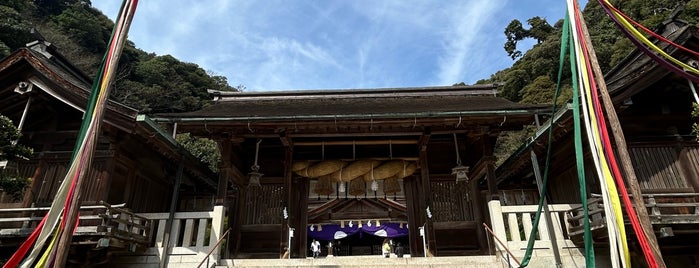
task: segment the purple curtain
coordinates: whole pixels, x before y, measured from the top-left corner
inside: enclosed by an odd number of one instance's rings
[[[406,224],[401,228],[400,223],[382,223],[381,226],[363,224],[363,228],[359,228],[355,222],[351,227],[346,223],[344,228],[337,224],[322,225],[322,231],[318,231],[318,225],[313,225],[308,227],[307,232],[308,236],[314,239],[323,241],[338,240],[359,233],[360,235],[364,234],[368,234],[376,236],[390,238],[403,237],[408,235],[408,229]]]

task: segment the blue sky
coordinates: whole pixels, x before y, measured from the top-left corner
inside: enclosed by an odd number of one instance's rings
[[[232,0],[140,0],[128,38],[140,49],[160,55],[170,54],[181,60],[194,63],[213,74],[226,76],[232,86],[244,85],[248,91],[435,86],[449,85],[460,82],[471,84],[513,64],[504,50],[504,29],[511,20],[516,18],[524,22],[532,16],[542,16],[552,24],[564,16],[565,0],[504,0],[498,1],[470,0],[454,1],[434,0],[308,0],[304,1],[284,0],[246,1]],[[93,0],[92,4],[113,20],[117,15],[121,0]]]

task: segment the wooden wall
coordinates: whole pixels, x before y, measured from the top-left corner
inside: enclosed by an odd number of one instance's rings
[[[699,168],[699,145],[687,146],[680,144],[653,144],[651,145],[629,145],[629,151],[641,189],[645,192],[696,192],[692,184],[697,181],[696,169]]]

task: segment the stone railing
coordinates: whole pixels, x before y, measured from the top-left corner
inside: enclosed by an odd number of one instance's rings
[[[575,206],[575,204],[554,204],[548,205],[549,213],[553,228],[553,232],[550,232],[547,223],[544,211],[538,225],[538,231],[535,237],[534,247],[532,261],[539,262],[550,263],[553,268],[556,260],[552,257],[557,253],[560,257],[564,267],[568,267],[567,265],[581,264],[584,266],[584,260],[577,247],[570,239],[568,235],[567,216],[566,212]],[[507,248],[515,257],[520,258],[524,256],[533,225],[534,219],[538,206],[532,205],[501,206],[499,199],[488,202],[492,227],[495,236],[505,244]],[[496,249],[501,253],[507,250],[495,242]],[[554,239],[557,248],[552,247]]]
[[[155,264],[167,262],[169,267],[195,267],[211,252],[210,260],[213,264],[220,259],[220,247],[214,247],[223,234],[225,212],[223,206],[215,206],[213,211],[203,212],[175,212],[169,236],[170,238],[168,250],[164,251],[164,239],[167,235],[165,231],[169,213],[143,213],[137,214],[149,220],[156,231],[149,247],[136,253],[116,256],[109,264],[113,267],[151,267]]]

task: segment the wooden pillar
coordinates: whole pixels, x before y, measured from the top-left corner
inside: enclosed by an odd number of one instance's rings
[[[229,170],[232,166],[231,160],[232,148],[232,143],[229,139],[225,139],[218,142],[220,149],[221,156],[221,160],[219,164],[219,174],[217,190],[217,194],[215,200],[215,205],[225,205],[229,180],[228,176],[231,172]]]
[[[409,240],[410,256],[423,256],[422,245],[422,241],[419,235],[418,227],[422,225],[423,222],[420,216],[420,200],[417,193],[419,186],[418,180],[416,176],[411,176],[404,179],[404,188],[406,201],[408,221]]]
[[[42,156],[39,160],[33,174],[31,186],[28,191],[25,192],[23,203],[23,207],[27,208],[36,206],[34,205],[38,200],[40,192],[43,179],[40,177],[43,175],[46,164],[44,157]],[[108,196],[104,198],[107,200]]]
[[[486,131],[481,137],[483,153],[483,160],[486,166],[486,177],[488,189],[488,200],[499,200],[498,188],[495,173],[495,159],[493,155],[493,150],[489,133],[486,129]]]
[[[486,215],[483,208],[484,204],[481,196],[480,191],[479,185],[477,180],[473,180],[469,182],[469,193],[471,201],[471,206],[474,220],[477,224],[477,229],[476,229],[478,241],[479,249],[480,253],[488,253],[488,245],[487,236],[484,229],[480,227],[486,221],[489,225],[489,221],[485,220]]]
[[[298,213],[292,209],[292,205],[296,203],[293,199],[292,190],[292,175],[291,164],[293,160],[293,151],[291,147],[285,147],[285,158],[284,163],[285,167],[284,184],[285,196],[283,200],[285,200],[285,204],[283,208],[287,211],[288,218],[282,220],[280,231],[281,235],[280,240],[280,256],[284,256],[290,245],[288,244],[289,232],[289,227],[296,228],[296,226],[292,226],[296,218],[294,214]],[[297,249],[290,248],[292,249],[288,252],[289,256],[293,256],[292,252],[298,252]]]
[[[241,239],[241,228],[245,220],[244,215],[246,215],[246,206],[245,202],[247,198],[247,188],[241,185],[237,186],[238,191],[238,195],[235,201],[235,212],[229,214],[229,221],[233,220],[232,231],[232,246],[229,250],[234,258],[237,257],[238,253],[240,249]]]
[[[307,223],[307,212],[308,196],[309,180],[306,178],[302,178],[298,177],[293,179],[293,188],[292,193],[296,202],[291,203],[292,209],[295,219],[293,226],[295,229],[295,234],[292,240],[292,250],[293,254],[292,257],[301,258],[308,256],[307,253],[308,248],[306,247],[307,241],[307,231],[306,227]]]
[[[432,201],[432,196],[430,186],[430,182],[428,166],[427,159],[428,159],[427,155],[426,146],[420,150],[419,156],[421,175],[420,173],[420,178],[422,185],[422,198],[420,199],[422,202],[422,212],[418,215],[424,215],[425,221],[425,229],[426,239],[428,246],[428,251],[435,255],[437,254],[436,249],[436,242],[434,228],[431,220],[427,219],[426,208],[435,209],[431,207]]]

